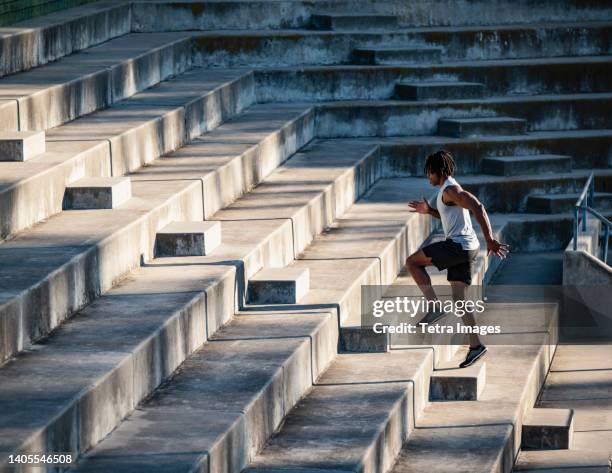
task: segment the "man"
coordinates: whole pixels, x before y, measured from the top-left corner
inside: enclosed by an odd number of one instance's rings
[[[431,207],[425,199],[410,202],[411,211],[430,215],[441,220],[446,239],[426,246],[409,256],[406,263],[415,281],[428,301],[436,301],[437,297],[431,285],[431,280],[424,267],[433,265],[440,269],[447,269],[447,278],[451,285],[453,301],[465,300],[466,291],[471,282],[471,267],[478,253],[479,242],[472,225],[469,211],[473,213],[483,232],[487,246],[487,255],[492,253],[503,260],[507,256],[508,246],[497,241],[493,236],[489,219],[483,204],[472,194],[462,189],[453,176],[456,170],[456,166],[453,156],[449,151],[442,150],[427,156],[425,166],[425,173],[431,184],[440,187],[436,202],[436,208]],[[470,344],[468,354],[459,367],[468,367],[486,353],[487,348],[475,333],[470,335]],[[433,323],[445,315],[443,312],[430,311],[424,319],[427,323]],[[462,320],[468,326],[475,326],[473,313],[467,311]]]

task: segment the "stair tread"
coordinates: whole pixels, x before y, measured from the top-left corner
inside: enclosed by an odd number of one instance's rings
[[[508,163],[520,162],[537,161],[562,160],[570,160],[573,158],[570,156],[564,155],[544,154],[539,155],[527,155],[505,156],[497,156],[483,158],[486,160],[503,162]]]
[[[460,87],[471,86],[483,86],[483,83],[472,82],[460,81],[428,80],[430,81],[425,80],[421,81],[402,81],[398,83],[402,86],[425,87],[441,87],[456,86]]]
[[[409,45],[403,46],[400,45],[396,46],[367,46],[359,47],[355,48],[355,51],[443,51],[443,48],[438,46],[430,46],[422,45],[424,46],[416,45]]]
[[[479,123],[514,123],[525,122],[525,120],[523,119],[511,117],[496,117],[480,117],[458,118],[442,118],[439,120],[443,121],[471,124],[472,123],[478,124]]]
[[[575,192],[577,193],[562,193],[556,194],[536,195],[532,195],[528,198],[536,199],[555,200],[578,199],[581,193]],[[595,197],[599,197],[612,198],[612,193],[604,192],[594,192]]]

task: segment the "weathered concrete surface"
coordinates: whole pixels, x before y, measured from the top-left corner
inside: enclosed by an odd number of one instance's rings
[[[426,348],[406,351],[398,351],[382,354],[362,354],[340,355],[334,360],[315,386],[289,414],[280,430],[260,453],[255,456],[245,471],[250,473],[276,471],[288,469],[298,471],[385,471],[393,465],[396,455],[414,428],[414,424],[427,402],[424,393],[431,368],[432,358],[431,351]]]
[[[462,81],[483,83],[487,91],[492,95],[559,94],[610,92],[612,63],[609,56],[585,56],[577,58],[548,58],[451,62],[440,65],[408,66],[351,66],[347,65],[274,68],[258,70],[256,76],[258,102],[279,101],[370,100],[387,99],[393,95],[395,83],[400,80],[418,81],[424,79],[454,80],[460,77]],[[586,67],[591,74],[583,75]],[[329,76],[334,77],[333,81],[327,80]]]
[[[321,138],[360,137],[374,136],[378,137],[393,136],[432,135],[436,134],[438,118],[448,117],[493,116],[497,115],[521,117],[527,120],[526,126],[529,131],[586,130],[607,130],[609,109],[612,105],[612,94],[574,94],[488,97],[476,100],[472,99],[450,100],[432,100],[425,102],[410,102],[394,100],[374,101],[343,101],[323,103],[317,109],[317,135]]]
[[[128,2],[109,0],[95,3],[37,18],[7,27],[0,28],[0,76],[36,67],[77,51],[128,33],[131,27],[131,9]]]
[[[482,162],[482,172],[489,174],[508,176],[531,174],[537,174],[547,172],[567,172],[571,171],[572,163],[572,157],[570,156],[541,154],[543,155],[519,156],[504,156],[485,158]]]
[[[64,320],[110,288],[129,271],[140,264],[141,258],[148,259],[152,257],[156,230],[172,221],[202,219],[201,188],[197,183],[186,181],[159,181],[154,183],[138,182],[132,184],[132,198],[119,209],[105,210],[76,210],[62,213],[0,245],[0,314],[3,326],[2,361],[16,353],[57,326]]]
[[[538,403],[536,407],[550,409],[572,409],[574,413],[574,433],[571,450],[541,451],[524,451],[518,456],[514,471],[567,471],[573,473],[583,472],[606,473],[609,469],[608,461],[612,453],[612,399],[610,395],[612,384],[612,353],[610,344],[574,344],[570,345],[559,344]]]
[[[507,117],[469,117],[467,118],[443,118],[438,121],[438,134],[444,136],[448,136],[460,138],[471,138],[488,135],[517,135],[524,134],[526,130],[526,122],[522,119]]]
[[[247,304],[254,304],[258,305],[271,304],[297,304],[308,292],[310,288],[310,274],[308,268],[298,269],[290,267],[284,268],[269,268],[261,270],[249,279],[246,298]]]
[[[191,139],[215,127],[253,103],[252,76],[244,71],[210,71],[194,70],[133,96],[112,107],[81,118],[47,133],[48,141],[110,140],[113,175],[117,176],[136,169],[164,154],[175,150]]]
[[[378,65],[407,64],[416,63],[440,62],[443,51],[443,48],[435,46],[424,46],[383,46],[361,47],[355,48],[352,53],[353,62],[357,64]]]
[[[523,420],[522,431],[521,449],[526,450],[535,450],[570,449],[573,435],[573,411],[570,409],[555,409],[535,408],[528,412]]]
[[[68,210],[101,209],[114,209],[120,206],[126,202],[132,197],[131,186],[131,180],[126,177],[91,177],[80,179],[70,184],[66,188],[66,192],[64,198],[63,209]]]
[[[345,13],[315,14],[311,15],[310,22],[312,28],[322,30],[347,31],[378,30],[385,30],[398,28],[397,17],[392,15],[381,15],[363,12],[365,13],[361,13],[343,14]]]
[[[151,33],[142,35],[131,34],[61,59],[48,65],[0,79],[0,98],[14,99],[18,102],[19,112],[14,118],[20,130],[44,130],[61,125],[69,121],[108,106],[182,72],[192,65],[190,33]],[[4,113],[0,122],[2,127],[11,125],[4,122]]]
[[[465,368],[458,368],[458,360],[457,358],[450,362],[441,363],[432,374],[430,380],[430,401],[475,401],[479,400],[486,385],[486,361],[479,360],[472,366]]]
[[[158,231],[156,237],[156,247],[155,252],[157,256],[204,256],[210,254],[221,242],[221,223],[218,221],[202,221],[198,222],[173,222]]]
[[[0,161],[16,161],[23,162],[32,158],[45,152],[45,135],[44,131],[4,131],[0,133]]]
[[[580,196],[580,193],[562,193],[545,196],[530,196],[527,207],[530,212],[557,213],[568,212],[573,211],[576,203]],[[600,192],[595,193],[593,202],[589,205],[601,212],[602,211],[612,209],[612,193]]]
[[[553,22],[565,22],[569,18],[579,21],[596,21],[612,16],[609,5],[604,0],[596,0],[585,5],[580,3],[561,3],[549,0],[535,4],[526,0],[496,2],[494,6],[489,2],[481,0],[475,3],[466,1],[453,3],[453,15],[449,15],[449,5],[443,1],[420,0],[407,4],[401,0],[385,1],[369,4],[369,11],[396,16],[401,24],[421,26],[527,24]],[[150,31],[174,29],[218,29],[220,24],[229,29],[271,29],[304,27],[309,24],[313,3],[306,1],[280,1],[276,2],[258,1],[246,2],[224,1],[206,2],[205,6],[190,3],[164,0],[152,2],[134,2],[132,11],[133,27],[136,31]],[[317,10],[329,12],[349,12],[362,11],[364,7],[362,0],[350,1],[327,0],[315,2]]]
[[[434,81],[406,82],[402,81],[397,84],[395,89],[396,95],[399,99],[414,100],[438,100],[461,99],[470,99],[482,97],[484,90],[484,85],[477,83],[454,81]]]

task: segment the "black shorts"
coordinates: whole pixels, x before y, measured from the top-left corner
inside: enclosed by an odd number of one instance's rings
[[[472,267],[475,259],[478,254],[478,249],[470,250],[464,250],[460,244],[449,239],[433,243],[422,248],[422,250],[427,257],[430,257],[434,266],[441,270],[447,269],[447,281],[459,281],[464,282],[469,285],[472,279]]]

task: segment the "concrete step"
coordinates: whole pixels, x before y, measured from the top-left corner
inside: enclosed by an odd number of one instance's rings
[[[575,94],[567,95],[518,96],[489,97],[481,99],[455,100],[404,101],[396,100],[350,101],[329,102],[320,105],[317,122],[318,136],[322,138],[330,138],[366,136],[418,136],[426,134],[432,135],[436,133],[438,120],[445,117],[454,116],[458,118],[480,114],[507,116],[519,116],[527,121],[529,131],[587,130],[604,129],[608,126],[608,111],[612,104],[612,94]],[[551,120],[550,116],[555,116],[555,120]]]
[[[246,299],[246,303],[252,305],[279,304],[297,304],[308,293],[310,285],[310,274],[307,268],[302,269],[286,268],[270,268],[263,269],[249,279],[247,287]]]
[[[45,152],[45,135],[44,131],[13,131],[0,131],[0,161],[15,161],[22,162],[41,154]]]
[[[338,305],[341,312],[350,307],[350,313],[357,317],[360,311],[358,300],[353,299],[347,307],[346,299],[355,297],[355,289],[381,275],[378,259],[367,257],[377,251],[382,261],[390,261],[387,253],[399,251],[398,245],[406,241],[399,229],[404,221],[393,227],[390,215],[381,231],[381,220],[372,222],[358,202],[346,214],[356,218],[352,210],[357,207],[367,228],[362,230],[378,236],[376,242],[365,240],[359,245],[346,246],[347,239],[355,236],[354,229],[335,230],[335,238],[328,234],[316,238],[310,246],[312,253],[304,252],[304,256],[328,251],[332,239],[343,246],[345,254],[354,254],[339,265],[338,260],[300,259],[288,267],[308,268],[310,272],[310,290],[297,307],[290,308],[275,306],[246,308],[182,366],[179,373],[140,407],[138,411],[88,454],[78,467],[76,471],[102,471],[112,463],[114,471],[131,471],[152,461],[150,451],[167,452],[153,460],[160,471],[191,471],[194,465],[206,462],[211,471],[223,467],[231,471],[241,471],[254,452],[262,448],[290,410],[310,388],[336,354],[338,339]],[[403,356],[399,358],[380,358],[398,369],[431,369],[431,361],[411,365],[416,358]],[[353,376],[361,369],[369,369],[372,376],[388,375],[397,376],[392,370],[382,370],[351,357],[353,369],[346,372]],[[393,395],[406,412],[411,383],[400,377],[402,388]],[[383,202],[387,197],[390,187],[381,181],[368,195],[372,202]],[[318,324],[326,334],[320,335],[313,331],[297,331],[294,324],[299,322],[301,327]],[[173,260],[165,258],[153,263],[165,267]],[[422,350],[422,360],[430,360],[431,350]],[[180,436],[180,451],[191,452],[176,456],[176,444]],[[236,257],[217,254],[219,263]],[[416,398],[426,400],[427,390],[417,392]],[[203,263],[201,267],[208,267],[203,259],[194,258],[191,264]],[[189,424],[192,435],[185,437],[184,427]],[[387,391],[390,385],[386,384],[376,389]],[[243,222],[230,222],[240,229]],[[253,322],[248,328],[243,325],[246,321]],[[428,378],[420,376],[419,385]],[[411,195],[403,194],[402,203]],[[338,282],[330,287],[330,278]],[[420,219],[412,215],[415,225]],[[268,220],[277,225],[280,220]],[[247,439],[236,443],[235,438]],[[201,422],[209,417],[212,422]],[[404,419],[412,417],[402,413]]]
[[[99,177],[95,178],[82,178],[67,186],[63,206],[64,210],[106,209],[115,209],[122,205],[130,199],[132,195],[131,188],[131,181],[128,177],[110,178]]]
[[[139,263],[141,253],[147,260],[153,256],[156,230],[174,221],[208,218],[220,208],[249,190],[312,137],[308,110],[301,106],[256,106],[235,122],[228,122],[196,142],[165,158],[153,161],[151,165],[131,175],[133,199],[121,209],[110,211],[80,211],[63,212],[0,246],[3,263],[0,273],[1,313],[7,332],[13,334],[2,352],[2,361],[50,330],[68,316],[81,308],[102,292],[112,287],[115,281]],[[15,279],[15,270],[24,266],[30,268]],[[65,285],[63,280],[79,280],[79,286]],[[40,301],[53,301],[48,306]],[[225,191],[219,195],[219,187]]]
[[[446,62],[479,61],[484,60],[592,56],[608,54],[609,49],[605,39],[612,31],[610,22],[573,22],[495,25],[491,26],[458,27],[450,26],[405,28],[381,31],[322,31],[298,29],[269,30],[269,28],[232,30],[226,25],[234,19],[226,18],[218,31],[199,31],[195,35],[194,61],[196,65],[220,67],[261,66],[274,67],[322,64],[340,64],[348,62],[373,65],[439,64],[442,52]]]
[[[373,46],[371,47],[360,47],[353,50],[352,55],[353,60],[356,64],[373,65],[414,64],[427,63],[439,63],[443,52],[443,48],[434,46]]]
[[[414,428],[415,420],[427,402],[423,387],[431,370],[432,358],[431,350],[424,348],[380,354],[341,354],[332,363],[310,392],[299,402],[286,418],[282,427],[259,454],[255,456],[244,471],[250,473],[286,470],[302,471],[386,471],[392,467],[396,456]]]
[[[570,172],[572,167],[572,156],[542,154],[544,155],[516,156],[502,156],[485,158],[482,162],[482,172],[489,174],[508,176],[556,172]]]
[[[438,134],[445,136],[449,136],[459,138],[470,138],[487,135],[518,135],[526,133],[526,120],[508,117],[471,117],[469,118],[443,118],[438,121]]]
[[[400,82],[396,85],[395,92],[396,96],[401,99],[412,100],[441,100],[464,99],[470,99],[482,97],[484,90],[483,84],[478,83],[455,81],[423,81],[421,82]]]
[[[396,29],[398,25],[396,16],[392,15],[384,15],[373,13],[332,13],[328,14],[313,14],[311,17],[311,24],[312,28],[320,30],[346,31],[355,30],[357,31],[370,30]]]
[[[221,224],[217,221],[197,221],[195,222],[173,222],[160,230],[156,233],[155,252],[155,256],[205,256],[210,254],[221,244]]]
[[[282,101],[364,100],[384,100],[393,96],[395,84],[400,80],[413,81],[427,80],[432,77],[482,83],[491,96],[518,95],[600,93],[612,91],[612,59],[608,56],[585,56],[577,57],[448,62],[438,65],[434,64],[423,67],[419,65],[389,66],[361,66],[351,65],[276,67],[256,71],[256,78],[259,85],[257,92],[259,102]],[[584,70],[589,70],[588,78],[584,76]]]
[[[79,117],[104,108],[171,77],[185,72],[192,64],[191,43],[191,33],[148,33],[144,34],[129,34],[64,58],[50,64],[0,79],[0,99],[16,103],[17,107],[0,108],[0,129],[25,130],[46,130],[66,123]]]
[[[522,412],[534,404],[552,357],[557,342],[554,328],[558,308],[553,304],[531,304],[512,303],[508,304],[488,304],[485,312],[487,321],[480,320],[481,325],[503,320],[507,323],[508,317],[524,317],[532,321],[539,319],[544,325],[544,334],[539,327],[531,334],[532,342],[504,345],[502,340],[488,343],[488,351],[484,358],[487,368],[486,385],[478,401],[435,402],[426,407],[409,438],[403,447],[394,466],[390,471],[395,473],[463,471],[468,465],[469,471],[490,472],[510,472],[520,444]]]
[[[431,375],[430,380],[430,393],[429,397],[430,401],[475,401],[479,400],[486,385],[486,361],[479,360],[472,366],[465,368],[458,368],[460,360],[456,358],[450,361],[440,364]]]
[[[305,226],[314,231],[314,222],[325,222],[325,215],[341,215],[348,195],[356,198],[370,186],[354,176],[362,169],[368,176],[376,176],[375,172],[365,172],[365,167],[377,165],[369,152],[370,146],[350,147],[340,145],[345,159],[333,169],[329,168],[329,152],[325,148],[294,157],[269,176],[264,184],[270,192],[276,187],[275,207],[266,208],[268,193],[247,197],[248,204],[262,208],[256,218],[223,219],[225,211],[217,212],[212,218],[221,221],[221,243],[211,255],[166,257],[149,260],[79,313],[56,329],[51,336],[0,368],[0,380],[6,372],[7,398],[11,396],[13,387],[27,384],[29,370],[50,365],[57,357],[55,349],[59,349],[68,360],[62,365],[67,371],[63,373],[75,383],[65,388],[74,390],[66,397],[58,396],[57,403],[49,403],[49,410],[39,414],[34,427],[26,423],[5,449],[20,451],[37,442],[41,438],[53,438],[57,445],[46,444],[49,449],[82,453],[114,429],[120,421],[191,353],[232,317],[236,308],[242,305],[246,280],[255,279],[262,268],[283,267],[294,259],[295,238],[292,223],[300,213],[309,214],[313,223]],[[337,341],[337,315],[321,309],[321,317],[329,319],[324,328],[333,335],[333,340],[318,342],[316,333],[307,332],[322,352],[320,366],[312,369],[314,374],[327,364],[326,357],[335,352]],[[260,307],[245,318],[253,321],[250,338],[266,319],[277,330],[294,330],[294,321],[301,330],[303,313],[288,313],[289,327],[275,314],[261,318],[265,311]],[[280,193],[293,182],[292,172],[309,182],[309,192],[299,196]],[[299,348],[299,355],[291,351],[286,355],[303,364],[305,353],[311,361],[310,342],[294,340],[288,344],[291,350]],[[58,409],[77,414],[83,423],[68,427],[53,415]],[[82,351],[104,363],[82,373],[82,359],[77,356]],[[10,429],[15,419],[15,408],[12,403],[0,425]],[[201,202],[201,185],[199,181],[169,180],[164,184],[189,182]],[[297,376],[310,382],[311,368],[302,371],[287,376],[291,386]],[[161,181],[134,181],[135,193],[139,185],[146,185],[158,192]],[[107,345],[120,332],[125,346]],[[245,346],[228,335],[227,347]],[[164,228],[162,221],[139,226]],[[270,340],[263,340],[251,347],[258,350]],[[276,424],[268,426],[272,431],[285,414],[281,411]],[[135,375],[133,389],[124,384]],[[286,341],[271,349],[287,349]],[[81,440],[67,445],[59,443],[76,438]],[[67,430],[71,433],[54,436],[53,432]],[[279,371],[288,369],[284,357]],[[33,408],[27,403],[21,406],[29,413]],[[241,377],[235,385],[245,388]],[[303,387],[290,387],[301,394]],[[246,219],[249,231],[244,232]],[[123,237],[117,244],[126,244]],[[256,362],[251,367],[261,368]],[[135,325],[134,320],[144,321]]]
[[[558,132],[531,132],[525,135],[507,136],[489,136],[467,139],[461,139],[437,136],[423,136],[384,138],[376,139],[381,146],[381,156],[385,159],[385,176],[422,176],[425,156],[442,148],[451,151],[456,158],[461,173],[481,173],[481,162],[486,158],[494,156],[504,156],[523,155],[527,153],[569,155],[573,157],[573,168],[607,169],[609,166],[605,158],[611,151],[612,130],[585,130]],[[408,155],[412,159],[405,159]]]
[[[611,16],[610,8],[606,3],[588,4],[589,5],[564,3],[562,9],[557,2],[550,0],[540,3],[534,7],[505,0],[494,5],[482,0],[474,4],[433,4],[426,2],[408,5],[400,1],[376,3],[376,11],[385,14],[397,16],[400,23],[422,27],[447,27],[451,17],[453,28],[481,27],[485,25],[514,25],[525,25],[532,28],[539,24],[583,21],[596,22]],[[313,5],[308,0],[295,1],[282,6],[263,1],[249,2],[220,1],[210,5],[206,12],[175,0],[168,0],[163,2],[147,3],[137,3],[132,6],[133,27],[135,31],[158,31],[166,29],[185,30],[207,30],[223,28],[235,30],[258,29],[300,28],[308,25]],[[318,2],[317,7],[332,11],[357,12],[363,10],[365,4],[360,0],[353,0],[339,4],[335,2]],[[480,14],[476,16],[473,12],[477,10]]]
[[[527,413],[523,421],[522,430],[521,449],[526,450],[534,450],[567,449],[571,448],[571,444],[573,432],[573,411],[570,409],[535,408]]]
[[[252,77],[238,71],[208,71],[194,70],[127,99],[107,109],[93,113],[52,130],[47,135],[47,152],[24,163],[0,163],[0,208],[4,212],[0,223],[0,239],[13,234],[61,211],[66,186],[80,178],[120,176],[182,146],[190,139],[217,126],[224,121],[236,115],[253,102],[253,88]],[[236,98],[231,101],[221,99],[228,95]]]
[[[580,196],[580,192],[575,192],[571,193],[566,193],[542,195],[530,195],[527,202],[527,207],[528,211],[536,213],[556,213],[569,212],[573,210],[577,201]],[[608,210],[612,209],[612,193],[608,192],[596,192],[594,198],[593,207],[599,210]]]
[[[131,9],[129,4],[118,2],[98,2],[36,18],[7,27],[2,28],[0,38],[0,77],[42,65],[72,53],[129,33],[131,29]]]

